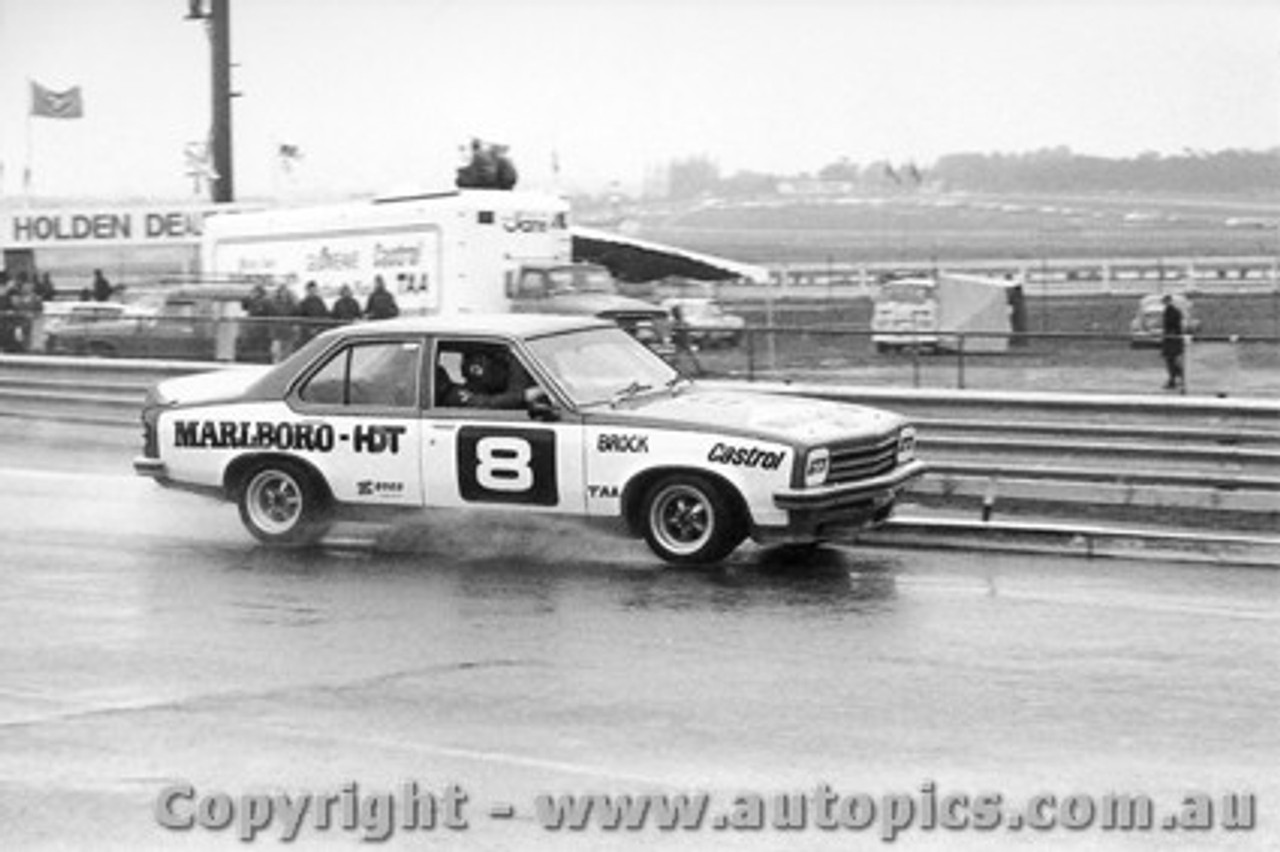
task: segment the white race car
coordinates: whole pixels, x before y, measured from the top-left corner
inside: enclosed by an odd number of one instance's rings
[[[857,405],[697,386],[612,323],[591,318],[515,314],[409,318],[349,325],[321,334],[285,361],[272,367],[241,367],[163,381],[150,391],[144,409],[145,447],[134,468],[163,485],[205,493],[238,503],[243,524],[263,543],[294,545],[315,542],[335,519],[399,510],[455,508],[545,512],[621,521],[668,563],[694,564],[720,561],[748,536],[760,542],[813,543],[884,522],[904,486],[926,469],[915,456],[915,430],[896,414]]]

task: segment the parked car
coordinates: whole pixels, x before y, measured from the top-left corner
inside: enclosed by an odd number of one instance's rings
[[[1142,297],[1134,317],[1130,322],[1131,348],[1150,348],[1159,347],[1163,336],[1164,294],[1155,293]],[[1191,300],[1185,294],[1175,293],[1171,294],[1174,304],[1182,313],[1184,334],[1192,335],[1198,333],[1200,326],[1200,321],[1195,315]]]
[[[139,313],[121,311],[117,317],[86,323],[69,324],[46,330],[46,351],[103,357],[142,357],[176,359],[219,360],[220,348],[226,356],[233,352],[236,360],[269,360],[267,351],[250,351],[245,347],[253,345],[254,336],[238,334],[246,320],[235,321],[243,316],[242,303],[253,290],[249,284],[202,284],[181,286],[165,292],[157,308]]]
[[[680,309],[687,328],[690,342],[701,347],[712,348],[718,346],[736,346],[741,342],[746,324],[745,319],[741,316],[724,312],[720,304],[709,298],[679,297],[665,299],[661,304],[671,315],[674,321],[676,308]]]
[[[50,353],[66,352],[64,345],[69,338],[59,338],[61,334],[69,329],[122,318],[135,318],[155,315],[156,306],[107,301],[50,301],[43,305],[40,321],[37,325],[37,336],[33,346]]]
[[[926,470],[915,454],[915,429],[896,413],[831,401],[702,387],[684,378],[658,355],[607,320],[559,315],[512,314],[415,317],[352,325],[326,331],[274,367],[241,367],[163,381],[150,392],[143,409],[144,448],[134,470],[162,484],[235,502],[247,530],[267,545],[314,543],[337,517],[431,509],[534,511],[599,520],[643,538],[661,559],[677,564],[715,563],[749,536],[757,541],[811,544],[883,523],[906,485]]]

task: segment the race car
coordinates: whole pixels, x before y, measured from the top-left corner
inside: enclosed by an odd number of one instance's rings
[[[195,491],[236,503],[248,532],[266,544],[295,546],[317,542],[335,520],[401,511],[458,509],[553,513],[601,520],[644,540],[668,564],[705,564],[722,560],[749,536],[762,543],[812,544],[884,522],[903,488],[926,469],[915,453],[915,429],[896,414],[852,404],[703,386],[687,379],[614,323],[593,318],[532,314],[415,317],[353,324],[322,333],[277,366],[232,368],[162,381],[150,391],[143,408],[144,450],[134,469],[164,486]]]

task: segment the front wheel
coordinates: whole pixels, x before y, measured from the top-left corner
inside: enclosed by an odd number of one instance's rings
[[[312,475],[299,465],[286,461],[266,463],[254,469],[244,478],[238,501],[242,522],[255,538],[267,544],[293,546],[312,544],[321,538],[329,526],[329,503],[327,495]]]
[[[658,480],[648,491],[643,504],[643,531],[647,544],[662,559],[673,564],[692,565],[718,562],[735,549],[745,536],[743,519],[734,511],[734,505],[723,489],[702,476],[694,474],[674,474]]]

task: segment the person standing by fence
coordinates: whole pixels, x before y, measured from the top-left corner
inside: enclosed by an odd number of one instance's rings
[[[331,310],[331,318],[340,323],[352,322],[360,318],[362,314],[361,307],[353,295],[350,285],[342,284],[340,293]]]
[[[374,280],[373,289],[368,298],[364,313],[365,317],[371,320],[390,319],[399,315],[399,309],[393,294],[387,289],[382,275],[377,275]]]
[[[1169,390],[1178,389],[1185,391],[1185,377],[1183,363],[1184,349],[1183,324],[1183,314],[1175,303],[1171,295],[1166,294],[1163,299],[1164,307],[1162,318],[1162,328],[1161,351],[1166,366],[1168,377],[1164,387]]]
[[[304,344],[310,340],[326,327],[329,316],[329,311],[318,291],[318,284],[314,281],[309,281],[305,288],[305,295],[298,307],[298,313],[300,317],[298,346]]]

